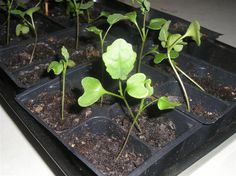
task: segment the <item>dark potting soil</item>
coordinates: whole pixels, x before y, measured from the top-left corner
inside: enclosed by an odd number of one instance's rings
[[[203,87],[206,92],[219,98],[226,101],[236,101],[236,87],[234,87],[230,85],[225,84],[213,79],[211,75],[211,73],[207,73],[203,78],[201,75],[201,77],[194,73],[193,72],[191,69],[190,71],[186,72],[189,76],[201,86]],[[163,71],[174,76],[173,70],[172,70],[170,65],[166,62],[164,62],[156,65],[151,63],[152,66],[161,70],[162,71]],[[193,83],[188,80],[183,75],[183,78],[185,78],[185,82],[186,81],[192,84]],[[152,60],[151,62],[153,62]],[[194,84],[193,85],[194,87]]]
[[[65,103],[64,116],[64,120],[61,119],[61,95],[60,91],[54,91],[52,92],[43,92],[39,94],[35,97],[25,102],[25,104],[32,113],[36,115],[43,121],[51,128],[57,132],[61,132],[65,130],[70,129],[78,125],[86,120],[90,118],[91,113],[91,108],[86,108],[82,110],[78,107],[77,103],[77,99],[72,95],[68,94],[65,95]]]
[[[12,70],[14,70],[20,68],[29,64],[31,55],[33,49],[33,45],[35,44],[28,44],[24,49],[20,50],[15,50],[2,56],[1,55],[0,61],[8,68]],[[32,63],[41,61],[46,60],[50,58],[55,55],[55,50],[48,45],[47,43],[39,42],[37,45],[34,56],[32,62]]]
[[[140,117],[139,116],[138,123],[141,129],[140,133],[135,126],[133,129],[133,134],[135,134],[142,140],[146,142],[150,145],[154,147],[161,148],[165,146],[168,143],[176,138],[176,128],[174,123],[169,119],[162,116],[158,117],[151,117],[145,112],[144,111]],[[121,128],[127,132],[129,129],[132,123],[131,119],[123,114],[115,115],[117,116],[112,117],[112,119],[115,123],[119,124]]]
[[[196,75],[192,74],[193,75],[189,75],[204,88],[206,92],[215,96],[223,100],[228,101],[236,101],[236,87],[232,87],[232,86],[217,82],[218,81],[213,80],[213,79],[210,74],[208,74],[204,77],[201,78]]]
[[[29,70],[24,70],[14,73],[16,77],[18,82],[27,87],[27,86],[31,86],[33,84],[39,82],[37,81],[49,75],[47,72],[47,70],[49,63],[44,63],[42,64],[38,64],[38,65],[33,67]]]
[[[220,118],[221,112],[217,111],[217,109],[213,109],[210,111],[205,108],[199,101],[195,100],[193,101],[190,97],[190,106],[191,110],[187,113],[193,114],[197,117],[201,117],[202,118],[207,122],[214,122],[218,120]],[[170,100],[181,102],[182,105],[179,108],[186,112],[187,112],[187,108],[186,103],[183,99],[183,97],[173,96],[171,96],[165,95],[168,96]]]
[[[38,43],[33,61],[32,63],[50,59],[54,59],[60,58],[61,47],[64,46],[68,49],[72,59],[76,62],[76,65],[78,65],[90,62],[92,60],[101,57],[98,49],[95,48],[98,46],[88,39],[84,39],[84,40],[80,42],[81,48],[77,52],[74,46],[75,39],[69,35],[66,36],[61,36],[48,37],[46,43],[40,42]],[[21,50],[16,50],[10,53],[5,54],[0,57],[0,61],[5,64],[5,66],[9,68],[14,70],[22,67],[29,64],[31,54],[33,45],[28,45],[27,47]],[[18,80],[23,85],[30,85],[37,82],[40,79],[50,75],[46,73],[46,70],[48,63],[42,63],[38,65],[24,71],[21,71],[19,75],[16,75]],[[88,45],[86,42],[92,43]]]
[[[122,153],[120,157],[117,161],[115,160],[121,148],[125,138],[110,137],[100,134],[93,134],[87,131],[85,131],[81,134],[72,135],[69,140],[69,145],[73,148],[79,153],[87,158],[91,162],[92,162],[101,173],[107,176],[125,176],[127,175],[145,161],[146,157],[139,153],[136,153],[127,145]]]
[[[34,39],[34,34],[32,30],[27,34],[16,36],[16,32],[15,31],[17,24],[21,23],[21,20],[15,17],[13,17],[11,18],[10,31],[10,44],[15,43],[13,44],[30,39]],[[44,20],[41,18],[37,16],[35,16],[35,24],[37,31],[38,36],[43,36],[51,32],[54,32],[62,28],[56,26],[48,21],[49,20]],[[6,28],[7,23],[4,23],[0,29],[0,46],[2,46],[6,45],[6,41],[7,27]],[[6,19],[6,16],[5,17]]]
[[[77,126],[92,117],[93,113],[93,106],[91,106],[87,108],[81,108],[77,103],[77,97],[72,93],[66,93],[65,97],[64,120],[61,119],[61,93],[58,89],[57,91],[53,91],[43,92],[25,102],[25,104],[29,110],[43,121],[51,128],[56,132],[61,132],[68,129],[72,129],[73,127]],[[113,103],[113,99],[107,96],[104,96],[103,103],[103,107],[109,106]],[[98,102],[99,107],[100,106],[100,102]]]

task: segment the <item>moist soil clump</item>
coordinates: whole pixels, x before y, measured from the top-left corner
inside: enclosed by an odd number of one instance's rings
[[[110,176],[125,176],[127,175],[145,161],[146,157],[139,153],[136,153],[127,145],[119,158],[116,162],[116,158],[121,148],[125,138],[118,138],[114,136],[109,137],[102,134],[94,134],[90,132],[86,131],[81,134],[73,134],[70,138],[68,143],[71,147],[75,149],[82,155],[83,155],[91,162],[95,165],[97,169],[101,171],[103,175]]]

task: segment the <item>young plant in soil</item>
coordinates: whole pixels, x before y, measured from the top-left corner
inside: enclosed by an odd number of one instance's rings
[[[93,1],[89,1],[85,3],[84,4],[84,0],[82,0],[79,2],[76,1],[78,0],[66,0],[67,2],[67,10],[68,12],[73,14],[73,16],[76,16],[76,40],[75,49],[78,50],[79,46],[79,38],[80,26],[79,28],[80,20],[80,14],[82,14],[85,12],[83,11],[88,11],[89,8],[93,7],[94,3]],[[61,2],[64,0],[56,0],[56,2]]]
[[[18,24],[16,27],[16,35],[18,36],[22,34],[28,34],[30,30],[31,28],[35,36],[34,44],[33,49],[31,54],[29,63],[31,63],[34,57],[34,55],[36,48],[38,40],[38,36],[35,24],[33,15],[38,11],[39,11],[40,7],[39,8],[39,3],[35,6],[33,7],[26,10],[27,11],[16,10],[12,10],[11,13],[19,16],[23,21],[23,22]]]
[[[118,80],[118,94],[104,89],[101,83],[98,79],[91,77],[87,77],[83,78],[81,82],[83,87],[84,91],[83,95],[78,99],[78,104],[82,107],[87,107],[93,104],[99,100],[105,94],[119,98],[124,102],[129,113],[133,120],[133,122],[128,132],[127,136],[123,145],[117,157],[118,160],[127,143],[132,130],[135,125],[141,130],[137,121],[143,111],[152,104],[156,103],[160,110],[171,109],[175,107],[180,105],[180,103],[171,101],[166,97],[161,97],[158,99],[151,97],[153,93],[153,88],[151,85],[151,79],[148,79],[145,74],[141,73],[137,73],[130,76],[129,75],[133,69],[136,59],[137,54],[132,50],[132,45],[128,43],[123,39],[116,39],[111,45],[107,47],[107,51],[102,56],[107,71],[114,80]],[[126,94],[140,101],[138,111],[137,113],[133,112],[128,102]],[[154,98],[151,102],[146,103],[147,98]],[[124,81],[127,83],[125,89],[122,83]]]
[[[6,2],[2,1],[0,3],[0,8],[1,8],[7,11],[7,19],[6,23],[7,23],[6,27],[7,31],[6,36],[6,45],[9,45],[10,41],[10,31],[11,15],[12,7],[14,0],[7,0]]]
[[[64,120],[64,110],[65,92],[65,87],[66,79],[67,67],[69,67],[70,68],[75,66],[75,65],[74,61],[69,59],[69,54],[66,48],[63,46],[61,49],[61,53],[63,57],[59,62],[57,61],[52,61],[49,65],[47,71],[50,72],[52,70],[55,75],[59,75],[62,74],[62,91],[61,108],[61,119]]]
[[[137,63],[136,72],[140,72],[141,64],[143,58],[147,55],[157,50],[157,47],[150,48],[148,52],[147,50],[147,53],[144,53],[145,44],[146,42],[149,31],[150,30],[160,30],[162,27],[166,22],[166,20],[162,18],[157,18],[151,19],[148,25],[146,23],[147,17],[150,10],[150,7],[151,5],[149,0],[133,0],[131,2],[134,6],[135,2],[136,1],[136,2],[139,6],[143,16],[142,23],[140,26],[137,21],[137,16],[136,12],[131,12],[129,16],[129,20],[134,24],[137,29],[140,36],[141,42],[141,46]]]
[[[156,52],[155,56],[154,63],[158,64],[164,60],[164,59],[168,59],[168,61],[176,76],[180,84],[183,91],[187,106],[187,110],[190,111],[190,107],[189,98],[186,90],[182,80],[178,72],[182,74],[199,88],[203,91],[205,90],[195,81],[189,76],[180,68],[178,66],[175,62],[174,59],[178,57],[184,46],[188,44],[184,39],[188,38],[189,37],[193,39],[199,47],[200,43],[201,45],[201,39],[200,26],[198,21],[193,21],[189,26],[185,34],[181,35],[182,34],[172,34],[168,31],[171,21],[167,21],[163,26],[160,31],[158,39],[161,41],[161,46],[166,49],[166,53],[160,53],[156,51],[152,53]]]

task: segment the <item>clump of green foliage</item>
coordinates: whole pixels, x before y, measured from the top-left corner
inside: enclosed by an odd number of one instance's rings
[[[193,21],[189,26],[189,27],[184,35],[178,34],[172,34],[168,31],[169,27],[171,21],[168,21],[162,18],[155,18],[150,20],[149,25],[146,24],[147,16],[150,10],[151,5],[149,0],[133,0],[130,2],[134,5],[136,1],[139,6],[143,16],[143,22],[141,28],[138,24],[136,19],[136,15],[133,11],[132,14],[133,18],[129,20],[134,23],[139,32],[141,39],[141,47],[139,55],[138,63],[136,71],[140,72],[141,63],[144,57],[148,55],[154,55],[154,63],[158,64],[167,58],[182,88],[187,105],[187,110],[190,111],[190,107],[189,98],[186,90],[182,80],[178,72],[182,74],[192,82],[203,91],[205,90],[195,81],[189,76],[180,68],[177,65],[174,61],[174,59],[178,58],[179,54],[182,50],[184,45],[187,45],[187,43],[184,39],[189,37],[193,39],[199,47],[201,43],[200,25],[198,21]],[[160,30],[158,39],[160,40],[161,46],[167,50],[166,53],[160,53],[158,50],[158,46],[154,46],[144,53],[144,49],[148,34],[149,30]]]
[[[187,106],[187,110],[190,111],[190,107],[189,98],[186,90],[182,80],[178,72],[182,74],[192,82],[203,91],[205,90],[195,81],[190,77],[180,68],[178,66],[174,60],[178,57],[180,52],[182,51],[184,46],[188,44],[184,39],[186,38],[190,38],[195,41],[198,46],[201,44],[201,40],[200,25],[198,21],[193,21],[189,26],[186,32],[182,35],[177,33],[178,34],[172,34],[168,31],[171,21],[167,21],[163,26],[160,31],[158,39],[161,41],[161,46],[166,49],[166,53],[155,52],[155,56],[154,63],[158,64],[164,60],[164,59],[168,59],[168,61],[176,76],[180,84],[184,94],[186,100]]]
[[[75,62],[73,60],[69,59],[70,57],[67,49],[63,46],[61,49],[61,53],[63,57],[59,62],[57,61],[52,61],[49,65],[47,71],[50,72],[52,70],[55,75],[59,75],[62,74],[62,91],[61,108],[61,119],[64,120],[64,107],[65,97],[65,93],[66,75],[68,66],[70,68],[71,68],[75,66]]]
[[[15,15],[17,15],[22,19],[22,23],[19,23],[16,27],[16,35],[18,36],[22,34],[28,34],[30,30],[30,28],[33,32],[35,37],[33,49],[31,54],[29,63],[31,63],[34,57],[35,52],[38,40],[38,36],[33,15],[40,10],[39,4],[37,4],[37,5],[24,11],[20,10],[12,10],[11,13]]]
[[[81,82],[83,87],[84,91],[83,95],[78,99],[78,104],[82,107],[87,107],[93,104],[99,100],[105,94],[119,98],[123,101],[126,106],[129,113],[133,120],[133,122],[130,128],[123,146],[118,155],[117,159],[119,158],[126,145],[132,130],[135,125],[141,130],[137,121],[143,111],[152,104],[156,103],[160,110],[168,109],[172,109],[175,107],[180,105],[180,103],[171,101],[166,97],[161,97],[157,100],[156,98],[147,104],[145,104],[145,100],[149,99],[153,93],[153,88],[151,84],[151,79],[148,79],[144,73],[136,73],[130,76],[129,76],[134,67],[137,55],[133,50],[132,45],[128,43],[123,39],[116,39],[111,45],[107,47],[107,51],[103,54],[102,58],[105,65],[106,66],[106,70],[113,79],[118,81],[118,92],[116,93],[107,90],[103,87],[101,82],[97,79],[92,77],[87,77],[83,78]],[[139,105],[138,112],[133,112],[128,102],[127,98],[127,94],[132,97],[140,101]],[[126,87],[123,86],[123,82],[126,82]]]

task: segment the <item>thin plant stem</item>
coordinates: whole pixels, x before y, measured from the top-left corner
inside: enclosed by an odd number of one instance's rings
[[[63,75],[62,82],[62,95],[61,106],[62,104],[61,109],[61,119],[64,120],[64,110],[65,96],[65,90],[66,76],[67,66],[65,62],[63,65],[64,69],[63,68],[63,73],[62,77]]]
[[[142,42],[140,51],[139,56],[138,63],[136,71],[137,73],[140,72],[142,59],[143,57],[143,53],[145,44],[148,31],[146,31],[146,15],[148,14],[144,13],[143,18],[143,23],[142,32],[136,23],[136,27],[138,28],[141,38]]]
[[[132,124],[131,127],[130,127],[124,143],[122,146],[121,150],[119,152],[118,156],[116,157],[116,161],[119,159],[122,153],[125,148],[125,147],[127,144],[133,128],[134,126],[137,122],[138,118],[140,115],[143,109],[144,101],[144,99],[142,99],[140,105],[137,115],[136,115]]]
[[[10,28],[11,14],[11,9],[13,1],[13,0],[12,1],[8,0],[8,5],[7,16],[8,14],[7,19],[7,35],[6,44],[9,45],[10,41]]]
[[[123,93],[122,84],[120,80],[119,83],[119,91],[122,97],[122,99],[124,102],[127,108],[129,113],[134,121],[135,117],[132,111],[130,106],[127,101]],[[141,132],[141,129],[138,123],[136,122],[135,124],[139,132]]]
[[[190,104],[188,95],[182,80],[179,75],[175,67],[175,66],[172,61],[170,57],[170,51],[168,48],[167,52],[168,60],[177,78],[183,91],[187,106],[187,111],[190,112]]]
[[[203,87],[202,87],[194,80],[189,76],[181,69],[175,64],[175,68],[181,73],[194,84],[200,89],[200,90],[205,91]]]
[[[37,44],[38,38],[37,32],[36,29],[34,22],[33,17],[29,17],[31,18],[31,21],[32,25],[31,25],[34,32],[35,38],[33,49],[31,55],[29,64],[30,63],[31,63],[33,59]]]
[[[76,12],[76,42],[75,49],[78,50],[79,46],[79,34],[80,28],[79,27],[79,23],[80,19],[79,21],[79,16]]]

